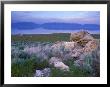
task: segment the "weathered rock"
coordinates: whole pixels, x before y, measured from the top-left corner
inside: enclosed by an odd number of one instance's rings
[[[64,58],[66,53],[70,53],[73,49],[74,51],[74,49],[77,45],[77,43],[75,42],[59,42],[55,43],[55,44],[51,46],[51,52],[54,57]]]
[[[36,70],[35,77],[43,77],[43,74],[41,70]]]
[[[98,43],[97,45],[96,40],[92,40],[88,42],[83,49],[85,53],[86,52],[90,52],[94,50],[98,47]]]
[[[71,55],[73,56],[71,57],[78,57],[83,53],[83,49],[75,49],[73,50]]]
[[[62,62],[54,62],[54,67],[55,67],[61,70],[68,71],[69,71],[69,67]]]
[[[77,44],[76,42],[64,42],[64,46],[65,50],[69,50],[70,51],[74,49]]]
[[[55,62],[61,62],[62,61],[61,58],[55,57],[51,57],[50,61],[49,59],[49,64],[52,65],[54,65]]]
[[[78,41],[83,38],[86,33],[87,32],[82,31],[75,33],[71,33],[70,40],[71,41]]]
[[[57,68],[61,70],[68,71],[69,71],[69,67],[62,62],[61,58],[53,57],[49,60],[49,64],[52,65]]]
[[[44,78],[45,77],[49,77],[51,72],[51,69],[50,68],[46,68],[42,71],[43,73]]]
[[[82,31],[75,33],[71,33],[70,40],[70,41],[74,41],[78,43],[83,46],[90,41],[94,39],[87,31]]]
[[[96,48],[91,50],[91,49],[87,52],[83,52],[85,53],[81,54],[79,59],[75,61],[74,60],[74,65],[79,67],[80,68],[86,69],[87,70],[92,73],[92,75],[96,76],[100,76],[100,58],[99,47]]]
[[[36,70],[35,77],[49,77],[51,72],[50,68],[46,68],[42,70]]]

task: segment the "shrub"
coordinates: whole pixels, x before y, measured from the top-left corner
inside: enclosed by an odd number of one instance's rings
[[[42,61],[41,62],[39,58],[33,57],[34,58],[24,59],[20,59],[18,58],[12,59],[11,68],[11,75],[14,77],[29,77],[34,76],[34,74],[36,69],[43,69],[49,66],[48,63],[48,61],[46,60]]]
[[[22,60],[18,62],[12,63],[11,66],[11,76],[14,77],[28,77],[33,76],[34,73],[36,69],[36,64],[35,59],[27,59],[23,60],[22,62]]]
[[[24,50],[24,46],[20,46],[19,48],[20,50]]]
[[[22,51],[21,51],[18,56],[18,58],[25,59],[30,58],[32,56],[27,53]]]
[[[36,69],[43,69],[49,67],[49,64],[47,60],[42,60],[44,61],[36,61]]]
[[[81,69],[75,66],[73,62],[73,60],[69,60],[64,63],[67,64],[69,66],[70,70],[71,71],[64,71],[54,68],[51,69],[51,76],[54,77],[86,77],[90,76],[90,74],[87,70],[83,69]]]

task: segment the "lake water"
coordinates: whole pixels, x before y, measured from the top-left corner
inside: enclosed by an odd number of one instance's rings
[[[27,29],[29,30],[25,29],[13,29],[12,34],[45,34],[58,33],[68,33],[77,32],[83,30],[85,30],[89,32],[89,33],[96,34],[98,33],[99,35],[100,31],[101,30],[96,30],[82,29],[77,29],[71,30],[67,30],[59,29],[61,30],[49,29],[37,28],[35,29]]]

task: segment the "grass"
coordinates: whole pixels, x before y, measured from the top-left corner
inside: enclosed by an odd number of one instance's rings
[[[21,36],[17,35],[12,35],[12,41],[36,41],[45,42],[49,42],[62,41],[68,41],[70,36],[70,34],[34,34],[36,35],[32,34],[34,35],[25,35]]]
[[[69,60],[64,63],[66,64],[70,67],[70,71],[63,71],[55,68],[51,66],[49,66],[48,62],[47,60],[41,61],[40,61],[36,58],[32,58],[30,59],[18,59],[20,60],[15,59],[16,61],[12,63],[11,68],[11,76],[14,77],[33,77],[35,73],[36,70],[38,70],[36,69],[41,70],[48,67],[52,68],[51,69],[51,73],[50,77],[85,77],[90,76],[90,73],[86,70],[79,69],[79,68],[75,66],[72,60]]]
[[[90,76],[90,74],[87,70],[81,69],[75,66],[72,60],[68,60],[65,64],[67,64],[69,66],[70,70],[68,71],[64,71],[54,68],[52,68],[51,76],[54,77],[86,77]]]
[[[42,61],[38,61],[37,58],[31,58],[29,59],[15,59],[16,61],[11,64],[11,76],[14,77],[33,77],[35,73],[35,70],[38,69],[43,69],[49,66],[47,61],[46,60]]]
[[[12,41],[35,41],[46,42],[50,42],[63,41],[69,41],[70,39],[70,33],[55,33],[53,34],[31,34],[33,35],[29,34],[25,35],[25,33],[23,36],[17,35],[12,35]],[[98,34],[92,34],[93,37],[97,39],[101,38],[100,37],[100,35]]]
[[[11,66],[11,76],[14,77],[23,77],[21,76],[26,77],[33,76],[34,73],[32,72],[35,72],[36,68],[36,63],[34,59],[26,59],[26,60],[15,63],[12,63]]]

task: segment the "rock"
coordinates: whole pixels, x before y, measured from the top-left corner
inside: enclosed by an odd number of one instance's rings
[[[93,41],[90,41],[86,44],[84,48],[83,47],[84,52],[90,52],[96,49],[98,46],[95,40],[91,40]]]
[[[100,76],[100,59],[99,46],[96,48],[91,50],[91,48],[88,53],[88,51],[83,53],[84,54],[81,54],[78,60],[74,61],[74,65],[80,68],[81,68],[85,69],[91,73],[91,75],[96,76]]]
[[[53,56],[55,57],[64,58],[64,55],[69,52],[71,52],[73,49],[74,51],[74,49],[77,45],[77,43],[75,42],[59,42],[55,43],[55,44],[51,46],[51,50],[53,51],[51,51]]]
[[[43,77],[43,74],[41,70],[36,70],[35,77]]]
[[[73,41],[78,43],[82,46],[83,46],[90,41],[94,39],[87,31],[82,31],[75,33],[71,33],[70,37],[70,41]]]
[[[90,33],[86,32],[83,38],[81,39],[83,40],[90,41],[94,39],[91,35]]]
[[[49,64],[52,65],[57,68],[61,70],[68,71],[69,71],[69,67],[62,62],[61,58],[53,57],[49,60]]]
[[[68,61],[68,60],[73,58],[70,52],[68,53],[66,53],[63,58],[63,61]]]
[[[49,59],[49,64],[52,65],[54,65],[55,62],[61,62],[62,61],[61,58],[55,57],[51,57],[50,61]]]
[[[65,71],[69,71],[69,67],[62,62],[54,62],[54,67],[55,67],[61,70]]]
[[[50,68],[46,68],[42,71],[43,73],[44,78],[45,77],[49,77],[51,72],[51,69]]]
[[[75,33],[71,33],[70,40],[71,41],[76,41],[74,42],[78,41],[83,38],[86,33],[87,32],[82,31]]]
[[[83,52],[83,50],[81,49],[75,49],[73,50],[71,55],[73,56],[71,57],[79,57]]]
[[[51,72],[50,68],[46,68],[42,70],[36,70],[35,77],[49,77]]]
[[[76,42],[64,42],[64,46],[65,50],[69,50],[70,51],[74,49],[77,44]]]

